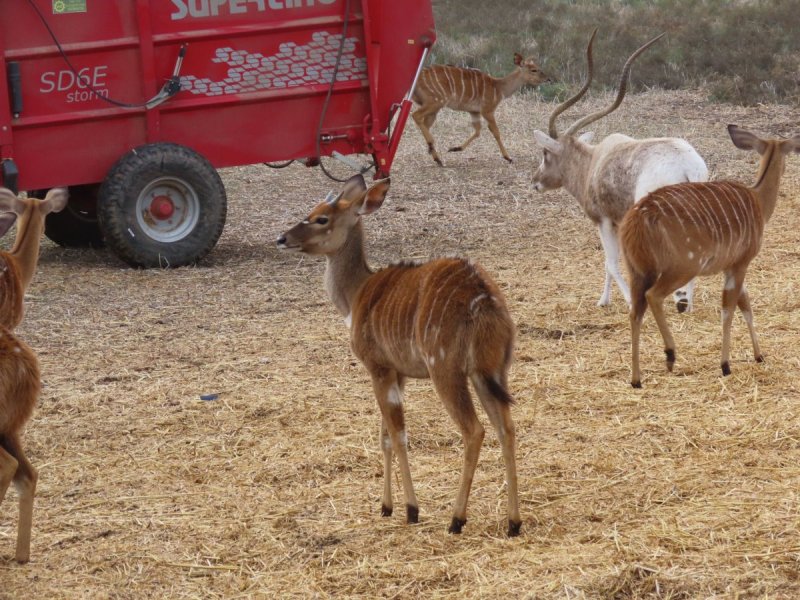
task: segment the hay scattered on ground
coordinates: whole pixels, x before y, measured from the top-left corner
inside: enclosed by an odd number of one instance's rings
[[[747,280],[767,362],[755,364],[743,320],[734,320],[732,377],[720,377],[719,279],[701,280],[692,315],[668,314],[677,341],[676,373],[664,373],[660,338],[649,314],[643,334],[643,391],[629,389],[629,333],[626,309],[616,289],[612,307],[599,310],[603,260],[597,235],[572,198],[562,192],[537,195],[530,188],[534,128],[545,127],[551,105],[517,96],[501,106],[497,116],[514,163],[506,166],[487,130],[467,152],[445,155],[446,169],[435,167],[412,123],[402,143],[387,204],[366,224],[372,265],[456,253],[478,259],[504,288],[519,330],[511,387],[516,399],[523,536],[504,538],[505,494],[500,446],[487,434],[471,497],[468,524],[460,537],[446,534],[461,465],[462,443],[427,381],[411,382],[406,396],[412,467],[422,512],[419,526],[404,526],[402,511],[387,520],[379,516],[382,462],[377,441],[379,418],[367,375],[349,351],[346,330],[322,291],[322,261],[278,253],[273,241],[332,186],[316,169],[248,167],[223,172],[230,199],[229,223],[217,249],[202,266],[172,271],[133,271],[105,252],[65,250],[46,242],[20,334],[40,355],[45,386],[40,406],[23,439],[40,473],[30,565],[12,563],[17,498],[12,490],[0,510],[0,598],[490,597],[599,598],[796,597],[800,595],[798,353],[798,289],[800,158],[790,158],[778,207]],[[617,129],[637,136],[682,135],[698,147],[715,176],[754,180],[757,159],[732,147],[723,125],[732,122],[771,134],[796,134],[798,109],[766,105],[748,109],[707,104],[699,94],[653,92],[627,98],[624,107],[597,126],[597,138]],[[467,115],[443,112],[433,131],[442,149],[464,140],[471,132]],[[585,111],[610,100],[603,96],[588,100]]]

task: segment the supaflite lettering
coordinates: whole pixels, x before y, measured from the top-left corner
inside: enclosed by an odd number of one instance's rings
[[[171,0],[176,10],[171,15],[171,20],[180,20],[188,17],[195,18],[211,17],[223,15],[245,14],[252,11],[261,12],[309,7],[317,5],[329,5],[334,3],[338,0]]]

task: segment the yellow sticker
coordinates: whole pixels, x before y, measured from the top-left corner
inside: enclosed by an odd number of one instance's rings
[[[52,5],[53,14],[87,13],[87,0],[53,0]]]

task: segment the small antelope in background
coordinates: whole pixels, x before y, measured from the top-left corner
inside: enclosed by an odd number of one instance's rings
[[[462,145],[450,148],[449,152],[462,151],[479,136],[481,129],[481,116],[485,119],[490,130],[496,140],[504,159],[512,162],[502,142],[494,114],[497,107],[502,100],[512,95],[526,84],[534,86],[549,80],[532,58],[524,58],[516,52],[513,60],[517,68],[504,78],[497,78],[475,69],[444,65],[434,65],[423,70],[414,90],[413,99],[420,106],[412,115],[427,143],[429,152],[438,165],[444,166],[434,146],[434,139],[430,131],[438,113],[443,107],[470,113],[474,132]]]
[[[616,110],[625,96],[631,67],[635,59],[662,36],[657,37],[636,50],[627,60],[622,70],[617,97],[611,106],[584,117],[559,134],[556,127],[556,118],[579,101],[589,89],[593,75],[592,45],[596,34],[595,29],[587,47],[588,78],[579,92],[555,108],[549,119],[549,135],[541,131],[534,132],[535,140],[543,149],[543,159],[533,178],[536,191],[554,190],[563,187],[576,198],[587,216],[598,226],[605,257],[605,282],[598,306],[610,305],[612,279],[616,282],[626,301],[630,305],[630,291],[619,269],[620,254],[617,228],[626,211],[648,193],[665,185],[689,181],[705,181],[708,177],[708,170],[703,160],[689,143],[680,138],[653,138],[637,140],[621,134],[611,134],[596,145],[591,145],[592,133],[577,135],[579,130]],[[675,294],[678,311],[691,310],[694,281]]]
[[[0,324],[0,505],[4,499],[10,483],[14,482],[19,495],[19,519],[15,558],[19,562],[28,562],[30,555],[30,546],[34,497],[38,475],[36,470],[27,459],[22,449],[19,433],[32,414],[40,389],[40,380],[38,362],[33,352],[7,328]]]
[[[47,214],[60,211],[66,206],[68,195],[66,188],[51,188],[43,201],[33,198],[22,199],[6,188],[0,188],[0,237],[2,237],[17,220],[17,232],[13,248],[8,252],[0,251],[0,324],[12,330],[21,322],[23,315],[23,301],[24,295],[34,275],[38,261],[41,237],[44,229],[44,222]]]
[[[465,448],[460,486],[449,531],[458,534],[466,522],[467,502],[485,431],[477,417],[467,382],[471,382],[497,434],[505,463],[508,488],[508,536],[518,535],[521,527],[515,459],[515,429],[510,410],[513,400],[507,390],[507,374],[512,359],[514,326],[499,288],[478,265],[460,258],[440,259],[421,264],[396,264],[375,272],[369,269],[365,256],[361,216],[371,214],[381,206],[389,187],[389,179],[377,181],[369,189],[360,174],[349,179],[341,193],[317,205],[309,215],[277,239],[279,249],[326,256],[325,286],[332,301],[350,328],[351,349],[369,371],[382,417],[381,444],[384,457],[384,485],[381,515],[390,516],[393,510],[391,475],[393,453],[397,455],[405,497],[407,523],[418,522],[418,507],[409,467],[403,405],[403,389],[406,378],[430,378],[449,415],[459,425]]]
[[[722,296],[722,335],[721,367],[723,375],[729,375],[730,326],[737,305],[748,327],[756,362],[763,361],[754,327],[750,301],[743,282],[749,264],[758,253],[762,242],[765,224],[773,214],[787,153],[800,151],[800,135],[789,139],[766,139],[730,124],[728,130],[734,144],[740,149],[757,151],[761,157],[756,184],[752,187],[733,181],[677,184],[656,190],[633,207],[623,219],[620,230],[623,252],[631,275],[632,303],[630,314],[632,345],[632,386],[641,387],[639,348],[641,325],[647,306],[652,311],[665,345],[667,371],[672,371],[675,360],[675,344],[662,309],[663,297],[696,276],[724,272],[724,286]]]

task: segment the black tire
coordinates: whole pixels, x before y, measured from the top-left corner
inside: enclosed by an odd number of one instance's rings
[[[196,263],[212,250],[222,233],[226,218],[227,202],[224,186],[215,168],[203,157],[189,148],[171,143],[156,143],[139,147],[122,157],[109,172],[99,191],[98,214],[100,228],[110,249],[125,262],[134,267],[177,267]]]
[[[99,248],[104,246],[104,238],[99,226],[97,214],[97,200],[100,183],[69,187],[69,200],[67,206],[60,212],[48,214],[45,220],[45,235],[57,244],[64,247],[83,248]],[[44,197],[47,190],[43,190],[30,193],[36,197]]]

